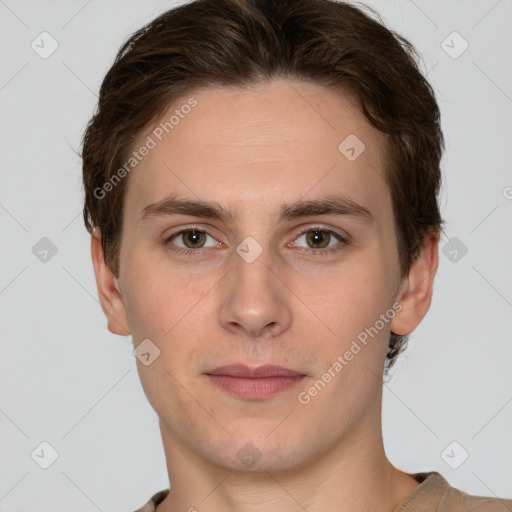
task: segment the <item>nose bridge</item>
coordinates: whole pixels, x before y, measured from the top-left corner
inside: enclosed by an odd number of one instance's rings
[[[223,289],[223,295],[220,314],[220,320],[224,327],[238,332],[242,331],[251,336],[258,336],[269,330],[274,335],[289,326],[291,315],[282,284],[276,275],[278,265],[277,256],[272,254],[268,246],[262,245],[251,237],[247,237],[237,246],[236,251],[233,255],[233,268]]]
[[[239,302],[245,303],[247,307],[252,307],[255,312],[260,309],[263,313],[263,305],[276,300],[276,284],[277,279],[274,274],[275,270],[273,270],[275,258],[267,246],[263,247],[251,237],[247,238],[237,248],[234,256],[233,283],[235,287],[234,292],[237,296]]]
[[[239,282],[241,287],[245,287],[249,290],[254,287],[261,288],[260,293],[267,294],[271,294],[276,278],[274,274],[275,270],[273,270],[275,258],[271,253],[268,247],[256,246],[254,242],[249,241],[247,242],[242,242],[238,247],[236,251],[236,257],[233,258],[235,264],[234,273],[236,277],[236,281]]]

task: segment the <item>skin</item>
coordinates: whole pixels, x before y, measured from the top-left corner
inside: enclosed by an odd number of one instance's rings
[[[158,415],[172,489],[157,511],[196,510],[250,512],[264,509],[275,511],[391,511],[420,484],[410,475],[394,467],[384,453],[381,423],[382,375],[390,330],[398,334],[412,333],[429,309],[438,257],[438,235],[429,235],[408,276],[401,279],[390,192],[383,178],[383,135],[368,123],[350,98],[309,82],[274,80],[245,90],[219,87],[197,90],[193,95],[199,104],[130,172],[124,205],[119,278],[115,278],[104,260],[98,230],[92,236],[92,256],[99,294],[110,332],[133,336],[134,346],[149,337],[161,353],[149,367],[136,361],[145,394]],[[263,400],[249,400],[231,395],[213,385],[203,372],[231,363],[280,365],[308,375],[298,386]],[[278,221],[280,206],[297,201],[319,199],[332,194],[347,196],[372,211],[372,223],[353,215],[315,215]],[[306,406],[298,402],[298,392],[308,390],[365,329],[374,324],[397,301],[403,308]],[[142,210],[171,194],[186,199],[213,201],[235,212],[230,222],[187,215],[160,215],[141,220]],[[317,248],[301,231],[319,227],[350,239],[347,245],[326,234],[328,248]],[[337,147],[350,134],[355,134],[367,147],[355,161],[349,161]],[[250,264],[235,249],[248,235],[256,239],[263,252]],[[249,442],[262,458],[249,469],[236,454]],[[191,224],[210,233],[203,241],[184,236],[165,239]],[[186,248],[186,242],[198,245],[195,255],[177,254],[171,248]],[[139,143],[173,113],[174,107],[140,136]]]

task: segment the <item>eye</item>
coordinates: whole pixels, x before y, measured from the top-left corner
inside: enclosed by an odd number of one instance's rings
[[[348,240],[333,231],[323,227],[315,226],[302,231],[299,235],[292,243],[288,244],[289,247],[298,247],[303,252],[317,256],[325,256],[342,249],[349,244]],[[178,254],[199,256],[203,252],[202,249],[213,247],[223,247],[222,242],[217,241],[208,231],[195,227],[188,227],[170,235],[166,238],[164,242],[168,249]],[[208,238],[212,239],[208,244]]]
[[[189,254],[203,248],[220,246],[220,242],[216,241],[206,230],[195,228],[187,228],[179,231],[166,238],[165,243],[171,245],[176,246],[169,248],[175,252]],[[213,242],[207,245],[207,238],[211,238]]]
[[[295,240],[291,245],[301,247],[298,243],[304,242],[306,244],[305,249],[313,253],[320,255],[330,252],[342,249],[349,242],[340,235],[328,229],[320,227],[313,227],[303,231]],[[318,250],[320,249],[326,249],[324,250]]]

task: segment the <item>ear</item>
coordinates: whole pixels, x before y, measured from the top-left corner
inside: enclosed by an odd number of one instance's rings
[[[418,325],[426,314],[430,306],[433,292],[433,283],[438,265],[438,256],[439,232],[431,232],[425,236],[420,253],[413,264],[409,273],[403,280],[396,300],[402,305],[402,309],[397,313],[391,322],[390,327],[392,332],[398,335],[406,335],[411,333]]]
[[[115,334],[125,336],[130,334],[125,307],[119,289],[119,282],[108,266],[105,261],[103,249],[101,242],[101,234],[99,228],[94,228],[91,238],[91,253],[97,288],[100,301],[103,311],[107,317],[109,331]]]

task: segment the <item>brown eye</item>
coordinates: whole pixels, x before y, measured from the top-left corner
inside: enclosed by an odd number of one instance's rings
[[[331,234],[327,231],[319,230],[312,230],[307,232],[306,236],[306,240],[309,245],[313,248],[324,248],[328,246],[331,238]]]
[[[200,249],[218,246],[217,241],[207,231],[194,228],[187,228],[173,234],[165,240],[165,244],[177,252],[192,252],[199,251]],[[212,240],[208,242],[208,236]]]
[[[349,244],[348,240],[331,230],[318,227],[314,227],[305,230],[296,238],[292,245],[295,247],[300,248],[309,254],[317,256],[326,256],[343,249]]]
[[[186,247],[191,248],[195,248],[203,246],[206,240],[206,233],[200,231],[194,230],[190,230],[181,233],[182,239]]]

